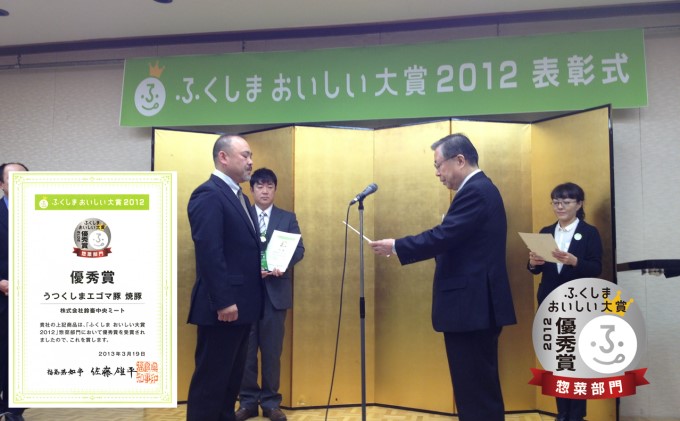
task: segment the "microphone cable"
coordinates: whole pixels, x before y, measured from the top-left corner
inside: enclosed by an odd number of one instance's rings
[[[345,220],[345,228],[344,249],[343,266],[340,285],[340,300],[337,329],[332,371],[330,388],[325,413],[324,421],[327,421],[331,402],[335,375],[337,364],[338,351],[343,307],[343,302],[345,279],[347,260],[348,238],[349,221],[348,220],[351,204],[347,208],[347,212]]]

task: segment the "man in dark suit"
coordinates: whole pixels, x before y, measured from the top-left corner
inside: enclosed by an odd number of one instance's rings
[[[436,259],[433,290],[432,321],[435,331],[443,332],[458,414],[460,421],[504,421],[504,406],[498,372],[498,340],[502,327],[516,322],[506,266],[506,248],[507,224],[503,202],[498,190],[478,167],[478,154],[469,139],[460,133],[443,138],[432,145],[436,175],[446,187],[457,192],[441,224],[420,234],[399,239],[386,239],[372,242],[371,246],[377,254],[387,256],[395,253],[402,265],[409,264],[432,258]]]
[[[286,421],[286,415],[279,409],[282,397],[279,392],[280,378],[280,361],[284,337],[286,313],[293,306],[292,267],[304,257],[304,247],[301,237],[286,271],[282,272],[277,268],[262,268],[262,275],[265,285],[265,294],[263,318],[254,324],[251,329],[245,373],[240,392],[240,407],[236,414],[236,421],[243,421],[258,415],[258,405],[262,408],[264,416],[273,421]],[[300,234],[300,229],[295,214],[277,207],[273,205],[277,186],[277,177],[271,169],[261,168],[253,172],[250,182],[251,190],[254,199],[263,253],[275,230],[291,233]],[[258,386],[258,347],[260,352],[261,362],[262,386]]]
[[[0,384],[2,395],[0,399],[0,415],[4,415],[6,421],[23,421],[23,415],[24,409],[20,408],[8,408],[9,399],[8,380],[8,356],[9,348],[8,315],[9,307],[8,299],[9,287],[9,239],[8,235],[9,223],[9,191],[9,172],[20,171],[28,171],[25,165],[18,163],[8,163],[0,165],[0,185],[3,192],[4,196],[0,205],[0,342]]]
[[[260,272],[260,244],[254,213],[238,184],[249,180],[252,169],[252,154],[248,144],[242,137],[225,135],[217,139],[213,149],[215,170],[207,181],[195,189],[188,203],[188,215],[195,247],[196,279],[192,293],[188,322],[197,325],[197,340],[195,356],[195,370],[190,384],[187,409],[187,421],[232,421],[236,418],[234,410],[243,374],[251,325],[261,317],[263,293]]]

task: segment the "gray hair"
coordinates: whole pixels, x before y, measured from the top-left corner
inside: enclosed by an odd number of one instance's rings
[[[478,165],[478,154],[476,149],[467,136],[461,133],[455,133],[447,136],[437,141],[431,145],[431,149],[435,150],[441,146],[442,155],[444,159],[449,159],[460,154],[464,156],[467,162],[472,166],[477,167]]]

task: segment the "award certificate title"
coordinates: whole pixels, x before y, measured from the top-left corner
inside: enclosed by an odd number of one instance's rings
[[[10,360],[10,407],[175,407],[176,400],[176,174],[169,172],[16,172],[10,178],[9,236],[10,240]]]

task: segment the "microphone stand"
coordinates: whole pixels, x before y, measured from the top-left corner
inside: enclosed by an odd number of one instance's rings
[[[363,213],[364,209],[363,202],[363,197],[359,201],[358,211],[359,209],[359,234],[358,238],[360,243],[359,247],[360,257],[360,294],[359,298],[360,320],[361,350],[361,399],[362,421],[366,421],[366,373],[365,350],[365,310],[364,287],[364,236]]]

